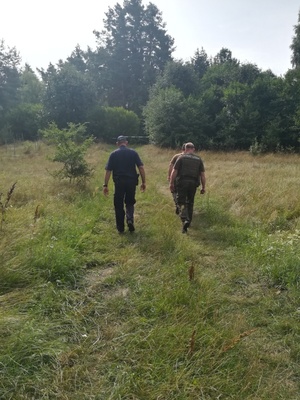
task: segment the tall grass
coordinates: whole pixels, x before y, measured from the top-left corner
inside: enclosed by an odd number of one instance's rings
[[[0,272],[0,399],[154,399],[299,399],[299,269],[300,265],[299,232],[299,157],[295,155],[268,155],[255,157],[247,153],[203,153],[208,184],[206,196],[196,195],[194,221],[187,235],[182,235],[166,179],[168,163],[174,152],[149,146],[138,148],[147,172],[147,189],[145,193],[137,192],[136,217],[136,233],[119,236],[116,232],[112,202],[113,186],[107,199],[101,193],[105,163],[112,148],[104,145],[95,145],[89,151],[88,160],[96,170],[95,176],[84,188],[56,181],[46,172],[54,167],[47,159],[50,149],[41,143],[27,150],[28,145],[0,147],[0,193],[17,180],[0,234],[1,267]]]

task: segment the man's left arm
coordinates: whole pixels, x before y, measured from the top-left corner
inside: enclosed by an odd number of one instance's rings
[[[139,166],[138,169],[142,180],[141,187],[141,191],[145,191],[146,187],[146,179],[144,167],[143,165]]]
[[[201,188],[200,193],[203,194],[205,193],[206,179],[205,173],[203,170],[201,173],[200,171],[200,176]]]

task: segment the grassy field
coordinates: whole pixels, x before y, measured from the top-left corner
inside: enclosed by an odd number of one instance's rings
[[[118,236],[114,224],[112,181],[108,199],[102,193],[104,166],[112,147],[101,145],[92,146],[87,156],[88,162],[95,167],[95,174],[85,187],[57,181],[49,174],[59,167],[48,159],[51,149],[40,142],[0,147],[0,205],[1,215],[0,244],[0,399],[123,400],[161,400],[222,399],[293,400],[300,399],[300,305],[299,298],[300,246],[300,161],[297,155],[263,155],[254,157],[249,153],[201,153],[206,169],[207,193],[203,196],[197,193],[195,203],[195,217],[187,235],[182,235],[180,221],[176,215],[167,180],[168,163],[174,152],[149,145],[138,148],[147,173],[147,191],[137,193],[136,218],[136,233]]]

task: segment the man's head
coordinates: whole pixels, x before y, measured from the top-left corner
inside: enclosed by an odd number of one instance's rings
[[[190,153],[195,151],[195,147],[193,143],[189,142],[188,141],[185,145],[185,152],[186,152]]]
[[[119,145],[119,146],[123,144],[123,145],[128,143],[127,138],[126,136],[120,135],[119,137],[118,135],[117,141],[117,145]]]

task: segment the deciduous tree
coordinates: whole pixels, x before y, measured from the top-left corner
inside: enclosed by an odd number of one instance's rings
[[[2,115],[11,107],[16,105],[18,101],[18,89],[20,85],[20,77],[19,68],[21,59],[19,54],[15,48],[10,48],[6,46],[4,40],[1,40],[0,43],[0,112]]]
[[[86,122],[87,118],[87,113],[91,107],[95,104],[95,92],[90,79],[88,75],[78,71],[75,66],[68,63],[61,63],[55,68],[51,63],[46,71],[41,71],[43,79],[45,83],[45,89],[44,104],[46,116],[49,122],[54,121],[58,126],[60,128],[66,127],[68,123],[72,122],[76,124]]]

